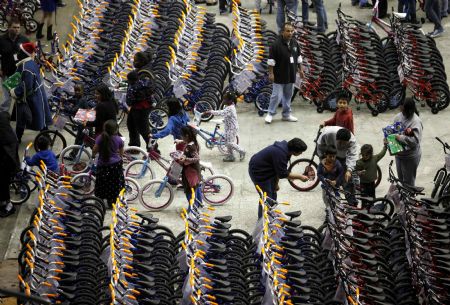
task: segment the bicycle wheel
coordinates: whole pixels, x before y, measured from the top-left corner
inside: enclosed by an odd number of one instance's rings
[[[372,205],[369,209],[370,212],[383,212],[389,216],[391,218],[395,210],[394,203],[390,200],[386,198],[382,197],[378,198],[375,198]]]
[[[215,175],[205,179],[202,183],[201,187],[203,199],[207,202],[212,205],[221,205],[225,203],[230,200],[234,192],[234,185],[231,179],[224,175]]]
[[[305,175],[309,177],[309,180],[305,182],[298,180],[288,180],[291,186],[299,191],[309,191],[313,189],[318,185],[319,181],[317,173],[317,164],[313,160],[307,159],[298,159],[291,164],[288,170],[290,172]]]
[[[262,113],[266,113],[268,110],[270,102],[271,94],[272,93],[266,92],[260,92],[262,93],[258,94],[255,100],[255,105],[258,110],[264,112]]]
[[[77,186],[74,186],[74,189],[79,192],[85,195],[93,195],[95,190],[95,177],[90,174],[86,173],[83,173],[76,175],[71,179],[71,183]]]
[[[125,177],[129,177],[133,179],[134,179],[140,183],[143,183],[140,181],[146,181],[154,179],[154,172],[150,166],[150,163],[146,161],[142,160],[135,160],[130,163],[125,169]]]
[[[35,137],[34,142],[34,148],[36,152],[37,150],[37,140],[41,137],[46,137],[50,140],[50,144],[49,149],[53,151],[56,155],[58,157],[63,149],[67,146],[66,140],[62,134],[58,131],[50,130],[46,130],[41,132]]]
[[[162,108],[158,107],[156,107],[150,111],[149,117],[149,121],[150,125],[153,129],[161,130],[167,126],[169,116],[166,110]]]
[[[228,153],[227,145],[226,144],[225,137],[222,135],[221,135],[218,142],[218,147],[219,151],[224,155],[227,155]],[[239,144],[239,138],[237,134],[234,142],[235,144]]]
[[[72,174],[78,174],[84,172],[88,169],[89,163],[91,159],[91,153],[84,146],[78,145],[71,145],[62,150],[59,157],[60,161],[60,164],[64,166],[64,170],[66,170]]]
[[[19,180],[14,180],[9,183],[10,202],[14,205],[19,205],[25,202],[29,199],[31,192],[29,187],[27,183],[23,181]]]
[[[123,160],[124,167],[125,167],[132,162],[136,160],[143,160],[147,158],[147,152],[143,149],[139,147],[135,146],[129,146],[124,149],[124,153],[122,158]]]
[[[434,186],[432,191],[431,196],[433,199],[435,197],[444,180],[446,176],[446,172],[443,168],[439,170],[438,171],[435,176],[434,181]]]
[[[382,173],[381,169],[377,164],[377,177],[375,183],[375,187],[376,187],[380,184],[382,177]]]
[[[125,177],[125,197],[128,202],[131,202],[136,200],[139,196],[140,188],[139,183],[135,180],[129,177]]]
[[[202,100],[197,102],[194,107],[195,110],[202,113],[206,111],[213,110],[215,110],[216,107],[211,103],[207,101]],[[201,121],[204,122],[206,122],[212,119],[213,117],[213,115],[202,115],[201,117]]]
[[[139,194],[139,198],[140,202],[146,209],[154,211],[158,211],[166,209],[171,203],[173,199],[173,190],[171,186],[166,182],[162,180],[153,180],[143,186]]]

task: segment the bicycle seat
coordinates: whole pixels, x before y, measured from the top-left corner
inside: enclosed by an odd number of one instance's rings
[[[304,286],[308,281],[306,278],[302,278],[294,276],[289,276],[289,280],[295,285],[296,284],[300,285],[304,287]]]
[[[218,278],[228,278],[229,274],[230,273],[225,272],[221,272],[213,270],[210,273]]]
[[[214,279],[213,282],[215,287],[219,287],[226,288],[230,287],[231,283],[228,281],[216,279]]]
[[[210,120],[211,123],[215,123],[215,124],[219,125],[223,123],[223,120],[213,119]]]
[[[437,198],[421,198],[419,199],[429,205],[436,206],[439,204],[440,199],[439,197]]]
[[[305,274],[307,274],[305,270],[290,270],[288,274],[289,278],[292,277],[302,278],[303,277],[307,275]]]
[[[155,305],[159,305],[161,302],[161,300],[159,299],[154,299],[144,298],[139,301],[139,302],[143,304]],[[141,289],[138,290],[141,291]]]
[[[217,294],[217,293],[215,294],[216,298],[219,298],[225,301],[230,302],[234,300],[234,296],[233,295]],[[224,291],[224,293],[227,293],[231,292],[231,288],[229,289],[230,291]],[[221,292],[219,289],[219,291],[215,290],[215,292]]]
[[[59,295],[68,300],[72,300],[74,299],[76,295],[74,293],[70,293],[60,288],[59,290],[58,288],[58,291]]]
[[[137,248],[144,251],[144,252],[151,253],[154,249],[154,247],[149,246],[145,246],[139,243],[137,245],[136,243],[136,248]]]
[[[154,290],[152,290],[140,288],[139,291],[141,294],[145,294],[146,296],[153,297],[156,293],[156,291]]]
[[[226,259],[218,259],[210,258],[212,259],[208,259],[208,263],[210,263],[216,265],[226,265],[227,262]]]
[[[291,219],[299,217],[302,213],[300,210],[298,211],[289,212],[285,213],[285,215],[291,218]]]
[[[292,286],[296,289],[303,293],[308,294],[311,292],[311,288],[305,287],[304,284],[300,284],[295,283],[294,282]],[[294,304],[297,304],[295,301]],[[293,297],[292,300],[294,300]]]
[[[212,168],[212,164],[211,162],[201,161],[200,162],[200,166],[206,168]]]
[[[214,227],[217,227],[219,229],[230,229],[231,225],[232,224],[219,222],[214,222]]]
[[[293,220],[291,221],[284,221],[284,223],[285,225],[291,227],[295,227],[293,228],[301,226],[301,221],[297,220]]]
[[[305,257],[298,255],[297,255],[286,253],[288,257],[292,259],[297,262],[301,262],[300,263],[305,261]]]
[[[152,214],[149,214],[145,215],[141,213],[136,213],[137,217],[138,216],[149,223],[156,223],[160,220],[158,218],[154,218]]]
[[[285,232],[288,233],[302,233],[303,231],[301,227],[292,227],[286,226],[284,229]]]
[[[214,230],[212,234],[216,237],[223,238],[227,238],[228,236],[228,230]]]
[[[144,281],[152,283],[152,287],[153,286],[155,281],[155,277],[142,273],[140,273],[139,276],[139,280],[144,280]]]
[[[232,218],[232,216],[223,216],[219,217],[215,217],[215,219],[219,221],[224,223],[229,222]]]
[[[291,255],[301,255],[301,251],[300,249],[290,248],[284,247],[284,250],[286,254]]]
[[[303,237],[303,232],[297,232],[299,233],[291,232],[287,232],[285,235],[285,236],[295,240],[297,240]]]
[[[297,242],[289,240],[285,240],[285,238],[281,238],[283,239],[279,241],[280,245],[286,248],[296,248],[298,246]]]

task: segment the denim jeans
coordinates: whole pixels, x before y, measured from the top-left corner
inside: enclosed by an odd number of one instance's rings
[[[449,5],[448,0],[441,0],[441,17],[448,16],[448,11]]]
[[[281,100],[281,102],[283,107],[282,116],[286,118],[290,116],[291,110],[291,98],[293,94],[294,83],[285,84],[281,84],[273,83],[273,89],[269,104],[268,113],[272,115],[276,115],[276,110]]]
[[[298,0],[278,0],[277,3],[277,8],[278,6],[276,21],[279,33],[281,31],[282,27],[286,21],[285,11],[285,7],[290,11],[294,13],[297,17]]]
[[[327,16],[326,11],[324,7],[323,0],[313,0],[314,6],[316,10],[317,18],[317,25],[319,32],[325,32],[325,31],[328,27],[327,20]]]
[[[4,111],[9,112],[11,103],[11,96],[9,90],[6,89],[2,84],[4,80],[2,77],[2,82],[0,85],[2,88],[2,92],[3,96],[2,101],[0,105],[0,111]]]
[[[443,29],[443,28],[441,24],[441,15],[440,4],[440,0],[426,0],[425,3],[425,11],[428,18],[433,24],[434,22],[434,30],[439,30]]]
[[[306,23],[309,19],[309,9],[308,0],[301,0],[302,2],[302,21]]]
[[[252,180],[255,186],[255,188],[257,184],[263,192],[265,192],[268,197],[274,200],[277,200],[277,191],[275,190],[276,186],[276,181],[278,181],[274,178],[264,181],[260,182]],[[258,219],[262,217],[263,213],[263,210],[262,205],[258,203]]]
[[[406,13],[406,20],[411,21],[415,21],[416,19],[416,0],[399,0],[398,3],[398,12],[402,13],[400,12]]]

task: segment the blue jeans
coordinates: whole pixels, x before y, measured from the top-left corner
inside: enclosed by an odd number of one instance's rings
[[[440,0],[426,0],[424,9],[429,20],[433,23],[434,23],[434,30],[439,30],[443,29],[441,22],[441,17]]]
[[[278,181],[274,178],[264,181],[260,182],[252,180],[255,186],[255,188],[257,184],[261,189],[262,191],[266,193],[267,197],[268,197],[276,201],[277,199],[277,193],[275,189],[276,187],[276,181]],[[263,210],[262,205],[258,203],[258,219],[262,217],[263,213]]]
[[[325,31],[328,27],[327,20],[327,16],[326,11],[324,7],[323,0],[313,0],[314,5],[316,10],[317,18],[317,23],[318,31],[321,32],[325,32]]]
[[[308,1],[306,0],[301,0],[302,2],[302,20],[304,23],[308,22],[309,18],[309,10]]]
[[[278,6],[276,21],[279,33],[281,31],[282,27],[286,21],[285,14],[285,6],[289,11],[293,12],[297,17],[298,0],[277,0],[277,8]]]
[[[276,110],[281,100],[281,102],[283,107],[282,116],[286,118],[290,117],[291,109],[291,100],[293,93],[294,83],[285,84],[281,84],[273,83],[273,89],[270,101],[268,110],[268,114],[272,115],[276,115]]]
[[[399,0],[398,3],[398,11],[400,12],[407,13],[406,20],[411,21],[412,17],[412,16],[416,16],[416,0]]]

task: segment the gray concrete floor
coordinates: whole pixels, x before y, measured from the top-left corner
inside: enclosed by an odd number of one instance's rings
[[[257,219],[257,207],[258,197],[247,173],[248,161],[254,153],[278,140],[300,137],[309,145],[306,157],[312,155],[313,143],[320,122],[332,116],[331,112],[317,113],[315,107],[297,98],[293,104],[293,114],[300,119],[295,123],[281,122],[279,114],[270,126],[265,124],[263,118],[259,117],[253,104],[238,104],[238,112],[241,144],[247,151],[247,158],[244,162],[224,163],[217,149],[209,150],[202,145],[201,152],[201,159],[212,163],[216,172],[226,174],[232,178],[235,186],[235,193],[233,199],[216,210],[216,215],[233,215],[232,226],[252,231]],[[450,142],[450,110],[446,109],[437,115],[431,114],[429,108],[423,108],[420,115],[424,125],[423,144],[423,156],[418,172],[418,185],[424,186],[430,192],[435,171],[443,165],[444,157],[441,148],[433,137],[438,136]],[[304,224],[319,226],[324,218],[324,207],[321,197],[320,186],[311,192],[301,193],[291,188],[286,180],[280,183],[279,199],[291,203],[284,209],[291,210],[301,209],[303,213],[301,219]],[[16,214],[0,221],[0,260],[16,258],[19,247],[18,237],[21,231],[26,225],[34,204],[33,199],[21,206]],[[360,145],[367,143],[372,144],[376,151],[382,147],[382,133],[381,128],[391,123],[397,110],[381,114],[377,117],[372,117],[369,111],[365,108],[358,111],[354,109],[356,136]],[[160,219],[161,224],[168,226],[178,234],[184,227],[178,213],[179,209],[187,204],[182,191],[176,191],[175,199],[169,209],[153,214]],[[68,6],[59,10],[57,15],[58,23],[57,28],[61,35],[61,41],[65,40],[71,16],[78,9],[72,1],[67,0]],[[448,41],[450,33],[450,18],[443,19],[446,31],[443,36],[436,40],[445,62],[448,74],[450,70],[450,50]],[[341,3],[345,12],[364,21],[370,20],[371,10],[352,7],[349,0]],[[393,157],[387,156],[379,163],[383,170],[383,180],[377,191],[378,196],[384,196],[390,184],[386,181],[388,164]],[[335,27],[334,21],[339,1],[325,1],[331,32]],[[173,148],[171,137],[160,141],[162,151],[168,153]],[[275,15],[263,13],[263,19],[267,21],[268,28],[275,30]],[[34,138],[36,132],[26,131],[20,149],[22,152],[26,144]],[[217,16],[217,21],[231,25],[231,15],[227,16]],[[242,0],[244,7],[254,8],[254,1]],[[429,32],[433,26],[428,23],[423,26],[424,32]],[[212,6],[207,9],[218,14],[218,6]],[[213,129],[213,123],[205,123],[201,127]],[[310,20],[315,22],[315,13],[310,10]],[[140,210],[145,209],[137,203],[133,205]],[[124,124],[121,128],[123,134],[127,135]],[[163,177],[164,173],[157,171],[157,177]],[[389,5],[396,6],[396,1],[389,1]],[[420,17],[425,14],[420,12]]]

